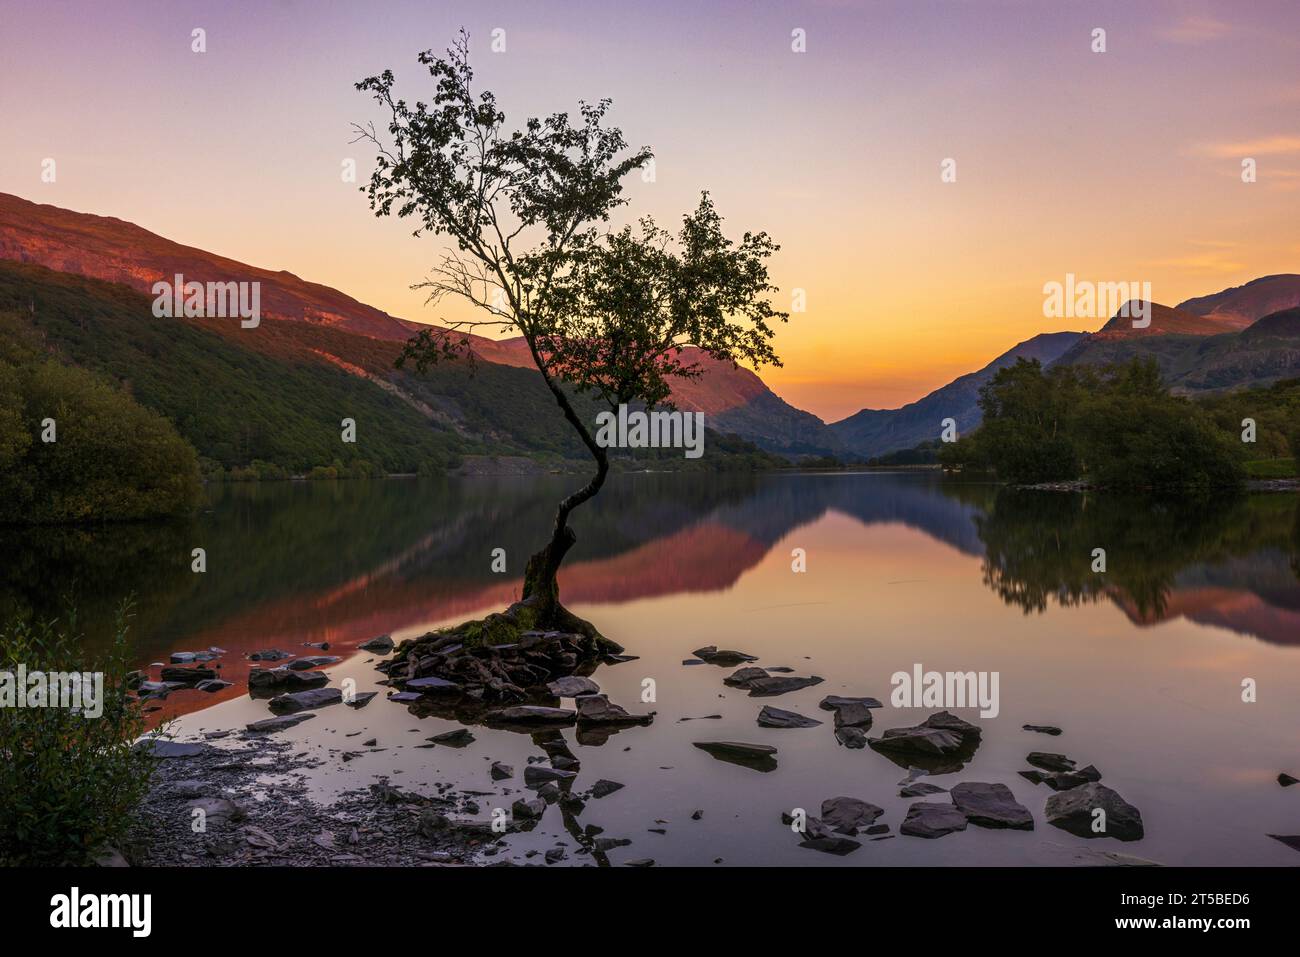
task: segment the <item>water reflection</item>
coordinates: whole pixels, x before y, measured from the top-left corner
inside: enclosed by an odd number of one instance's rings
[[[984,583],[1006,602],[1029,613],[1057,605],[1113,600],[1139,625],[1182,615],[1272,642],[1300,643],[1300,517],[1294,496],[1276,494],[1190,500],[1024,491],[947,481],[925,474],[838,475],[621,475],[576,522],[580,542],[561,580],[570,602],[612,602],[728,588],[787,534],[834,511],[868,525],[901,523],[966,554],[982,556]],[[280,642],[327,641],[342,645],[517,597],[522,562],[545,534],[555,498],[567,485],[562,477],[528,479],[284,483],[214,486],[207,509],[187,523],[68,529],[0,530],[0,614],[59,615],[72,594],[93,635],[124,597],[134,594],[140,658],[159,658],[176,648],[227,643],[250,650]],[[200,576],[189,569],[192,547],[206,548],[208,571]],[[508,555],[508,574],[493,574],[488,555],[499,546]],[[1094,549],[1105,549],[1106,573],[1093,572]]]

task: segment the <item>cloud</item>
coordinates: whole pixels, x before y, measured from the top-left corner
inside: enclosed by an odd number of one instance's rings
[[[1300,153],[1300,135],[1290,134],[1281,134],[1250,140],[1207,144],[1202,147],[1202,152],[1215,157],[1240,157]]]
[[[1190,15],[1175,23],[1157,32],[1161,38],[1172,43],[1197,45],[1218,39],[1232,32],[1234,28],[1229,24],[1209,16],[1197,15]]]

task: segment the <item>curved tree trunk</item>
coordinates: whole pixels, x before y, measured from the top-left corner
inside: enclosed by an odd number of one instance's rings
[[[539,621],[548,624],[558,623],[563,611],[559,601],[557,575],[564,557],[577,540],[576,535],[568,525],[568,519],[573,510],[595,496],[605,482],[609,469],[607,451],[597,444],[561,388],[545,370],[545,366],[533,347],[534,358],[566,419],[580,436],[597,465],[597,471],[588,483],[562,500],[558,507],[551,538],[545,547],[530,558],[526,566],[522,598],[537,608]]]

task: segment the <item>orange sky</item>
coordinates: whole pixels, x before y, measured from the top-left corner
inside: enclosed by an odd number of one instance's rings
[[[733,230],[766,229],[783,246],[773,269],[786,309],[791,288],[806,289],[808,305],[776,339],[785,367],[761,374],[787,400],[833,421],[862,407],[893,407],[912,400],[1041,331],[1098,327],[1102,321],[1044,319],[1042,285],[1071,272],[1084,279],[1150,281],[1155,300],[1170,304],[1270,273],[1300,270],[1300,5],[1288,2],[986,3],[625,3],[537,3],[403,3],[380,17],[363,5],[157,3],[49,6],[6,13],[0,189],[42,202],[127,219],[175,240],[334,286],[398,316],[434,321],[457,313],[428,310],[412,289],[439,251],[434,239],[413,240],[405,223],[373,219],[362,196],[338,176],[342,160],[355,156],[365,177],[371,153],[349,142],[348,123],[376,117],[352,82],[387,66],[414,82],[419,48],[445,45],[462,23],[472,31],[480,79],[497,92],[509,118],[573,107],[579,98],[613,97],[615,122],[658,153],[656,182],[631,184],[629,213],[672,222],[708,187]],[[1240,162],[1247,155],[1258,161],[1258,183],[1241,183]],[[1090,52],[1092,28],[1107,29],[1107,53]],[[41,160],[58,160],[57,182],[41,183]],[[492,29],[506,29],[506,53],[488,51]],[[207,53],[189,49],[194,27],[207,30]],[[957,182],[940,182],[940,162],[956,159]],[[795,27],[807,31],[807,53],[789,49]]]

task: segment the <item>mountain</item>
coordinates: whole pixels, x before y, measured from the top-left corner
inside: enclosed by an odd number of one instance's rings
[[[831,424],[829,428],[844,448],[862,457],[878,456],[895,450],[912,448],[922,442],[938,439],[944,418],[954,418],[959,434],[978,426],[981,416],[978,404],[978,391],[999,369],[1014,364],[1018,358],[1035,359],[1046,365],[1056,360],[1086,334],[1076,332],[1043,333],[1023,342],[999,356],[980,370],[964,375],[917,401],[893,410],[864,409],[845,419]]]
[[[291,321],[390,342],[404,342],[427,325],[390,315],[322,284],[306,281],[286,271],[272,271],[177,243],[124,220],[75,212],[0,193],[0,258],[41,265],[57,271],[99,279],[149,293],[154,283],[181,274],[188,281],[256,281],[261,283],[261,310],[264,318]],[[733,433],[777,451],[823,451],[836,445],[821,419],[786,404],[752,372],[687,349],[686,357],[698,361],[705,371],[700,379],[680,381],[672,396],[680,409],[705,412],[707,426],[717,431]],[[496,340],[470,335],[471,348],[481,362],[528,369],[534,367],[522,337]],[[345,363],[350,359],[346,349],[336,358]]]
[[[1189,299],[1177,306],[1178,310],[1211,319],[1223,326],[1220,331],[1239,330],[1265,316],[1300,305],[1300,274],[1279,274],[1256,279],[1243,285],[1205,296]]]
[[[1266,294],[1240,295],[1256,283],[1188,302],[1201,304],[1205,314],[1194,313],[1180,305],[1176,310],[1153,303],[1151,328],[1133,336],[1122,329],[1132,321],[1117,315],[1096,333],[1084,337],[1057,361],[1063,364],[1118,364],[1140,357],[1154,358],[1171,390],[1183,394],[1262,386],[1300,374],[1300,282],[1284,283],[1275,281],[1300,277],[1269,277],[1256,282],[1269,283]],[[1286,308],[1257,318],[1250,309],[1263,308],[1293,299]]]

